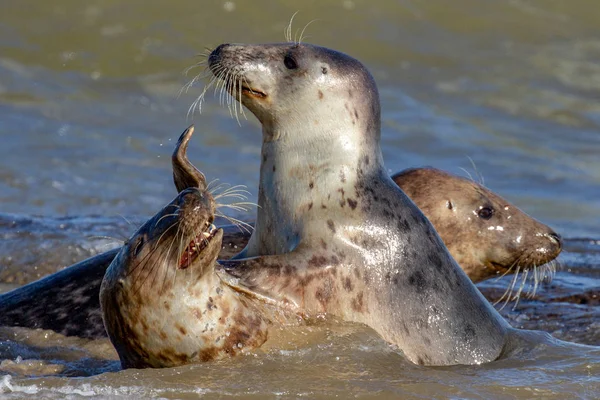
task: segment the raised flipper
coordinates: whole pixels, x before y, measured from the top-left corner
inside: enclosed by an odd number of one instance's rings
[[[175,149],[172,156],[173,179],[178,192],[180,192],[188,188],[197,187],[202,193],[206,188],[206,180],[204,174],[199,171],[187,158],[187,150],[189,141],[194,131],[194,126],[192,125],[183,132],[179,138]]]

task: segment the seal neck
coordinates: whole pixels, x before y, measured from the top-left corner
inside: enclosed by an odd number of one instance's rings
[[[382,174],[384,170],[382,157],[377,136],[339,129],[335,131],[285,132],[271,130],[274,140],[264,141],[262,146],[259,194],[256,228],[243,256],[283,254],[292,251],[299,243],[306,225],[315,220],[323,220],[327,213],[339,208],[341,203],[346,201],[346,193],[354,197],[357,182],[365,177]]]

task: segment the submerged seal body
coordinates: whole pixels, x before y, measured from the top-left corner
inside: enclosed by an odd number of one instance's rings
[[[263,128],[258,209],[256,226],[247,246],[236,260],[222,262],[221,277],[232,286],[269,302],[308,314],[331,314],[350,321],[365,323],[374,329],[387,341],[398,346],[412,362],[429,365],[474,364],[495,360],[501,355],[510,327],[483,297],[453,259],[429,221],[391,179],[384,168],[380,147],[380,111],[378,91],[373,78],[360,62],[342,53],[309,44],[285,43],[268,45],[220,45],[209,56],[209,67],[237,99],[259,119]]]
[[[203,175],[190,165],[188,170],[174,169],[175,184],[181,192],[175,199],[141,227],[121,249],[110,265],[102,282],[100,293],[103,320],[109,337],[116,349],[124,368],[169,367],[192,362],[214,360],[262,345],[267,338],[268,321],[267,312],[245,296],[222,284],[214,269],[224,232],[213,225],[215,206],[214,199],[207,190]],[[181,136],[189,138],[192,131],[188,130]]]

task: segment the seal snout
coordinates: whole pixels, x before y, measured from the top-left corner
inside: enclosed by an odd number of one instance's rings
[[[222,59],[222,55],[223,49],[229,45],[227,42],[216,47],[210,54],[208,58],[208,64],[211,69],[212,72],[215,73],[215,70],[212,68],[216,68],[220,63]]]

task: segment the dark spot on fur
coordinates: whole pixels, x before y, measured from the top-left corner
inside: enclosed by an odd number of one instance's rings
[[[340,181],[343,183],[347,182],[346,181],[346,179],[345,174],[343,170],[340,170]]]
[[[418,291],[423,291],[426,287],[427,283],[422,271],[418,270],[417,270],[409,276],[408,281],[409,285],[414,286],[415,286]]]
[[[357,201],[350,198],[348,198],[347,201],[352,210],[354,210],[355,209],[357,205]]]
[[[330,220],[327,220],[327,224],[330,230],[334,233],[336,232],[335,225],[332,219],[328,219]]]
[[[409,231],[410,229],[410,225],[406,219],[402,217],[399,216],[396,218],[397,222],[397,226],[398,230],[402,233],[405,233]]]
[[[437,252],[431,252],[429,255],[429,259],[433,265],[437,270],[442,270],[444,265],[440,256]]]
[[[187,333],[187,331],[184,326],[180,325],[181,324],[176,323],[176,327],[182,335],[186,335]]]
[[[419,365],[423,365],[425,364],[423,359],[421,357],[417,357],[417,364]]]
[[[319,89],[318,94],[319,99],[323,99],[324,96],[323,95],[322,90],[321,92]]]
[[[289,264],[284,267],[284,271],[285,275],[289,276],[293,274],[295,272],[295,268],[294,268]]]
[[[312,189],[314,188],[314,183],[312,182],[309,183],[309,188]]]
[[[276,167],[277,166],[273,165],[272,170],[274,173],[276,171]]]
[[[321,207],[322,209],[326,209],[328,207],[324,204],[322,204]]]
[[[348,90],[348,94],[351,99],[353,96],[353,94],[351,90]]]
[[[351,305],[354,311],[359,312],[364,312],[364,306],[363,299],[364,295],[362,291],[356,296],[357,297],[352,299]]]
[[[359,117],[357,112],[355,108],[354,110],[354,115],[357,121],[358,119],[359,121]]]
[[[476,334],[474,327],[471,324],[467,324],[464,328],[464,332],[465,340],[469,340],[474,338]]]
[[[267,158],[267,155],[265,154],[263,154],[263,162],[266,162]]]
[[[311,202],[308,207],[309,210],[311,210],[313,206],[313,202]]]
[[[349,292],[353,291],[353,287],[354,289],[351,279],[348,277],[346,277],[343,281],[343,286],[345,290]]]
[[[308,261],[308,265],[311,267],[316,268],[322,267],[327,265],[328,263],[327,259],[323,256],[319,256],[315,255]]]

